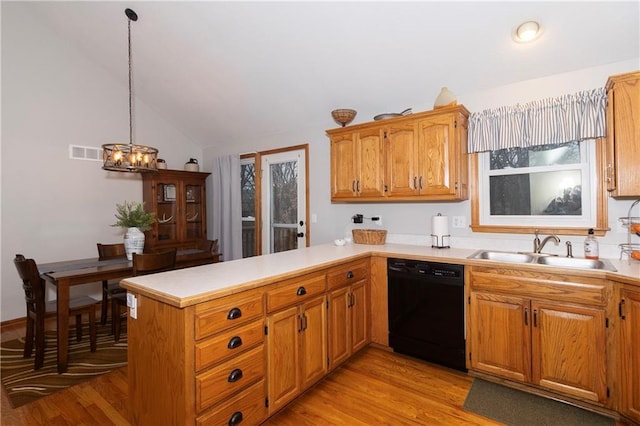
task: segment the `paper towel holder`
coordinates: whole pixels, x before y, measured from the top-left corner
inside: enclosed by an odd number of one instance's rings
[[[432,248],[450,248],[450,234],[430,234],[432,238]],[[442,217],[442,213],[438,213],[437,215],[438,217]],[[448,231],[447,227],[444,228]]]
[[[438,235],[430,234],[432,238],[432,248],[450,248],[450,235]]]

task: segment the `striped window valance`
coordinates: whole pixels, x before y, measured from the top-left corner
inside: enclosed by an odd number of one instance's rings
[[[597,138],[605,136],[606,94],[604,87],[573,94],[526,103],[486,110],[471,114],[469,121],[469,152],[481,152],[509,148],[553,144]]]

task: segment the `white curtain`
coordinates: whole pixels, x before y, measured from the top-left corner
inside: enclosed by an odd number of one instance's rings
[[[211,193],[213,206],[211,217],[212,234],[214,239],[218,238],[219,248],[224,261],[242,258],[242,219],[240,171],[240,156],[236,154],[213,159]]]
[[[471,114],[469,121],[469,137],[468,142],[469,152],[480,152],[510,148],[563,143],[571,141],[580,141],[602,137],[606,135],[606,93],[603,87],[573,94],[531,102],[523,105],[507,106]]]

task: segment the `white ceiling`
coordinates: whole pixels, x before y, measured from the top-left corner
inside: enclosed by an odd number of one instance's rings
[[[130,6],[141,18],[132,25],[135,94],[202,147],[251,140],[284,132],[294,127],[336,128],[329,112],[336,108],[353,108],[359,112],[354,123],[370,121],[374,115],[413,107],[415,111],[430,109],[442,86],[447,86],[456,93],[466,93],[511,83],[640,57],[640,1],[625,2],[432,2],[126,2],[38,2],[25,5],[62,37],[127,85],[127,21],[123,10]],[[510,35],[518,24],[531,18],[540,21],[545,31],[535,44],[524,45],[513,42]]]

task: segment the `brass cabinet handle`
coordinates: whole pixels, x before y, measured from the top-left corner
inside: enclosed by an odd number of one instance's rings
[[[423,176],[420,176],[419,179],[419,188],[422,189],[423,189]]]

